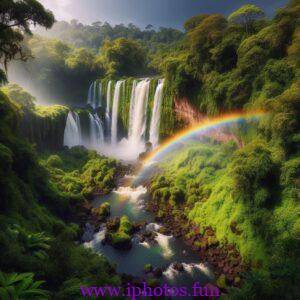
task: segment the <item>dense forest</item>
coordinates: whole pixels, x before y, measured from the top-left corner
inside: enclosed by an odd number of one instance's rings
[[[300,181],[300,0],[292,0],[271,19],[267,18],[263,10],[253,5],[246,5],[226,16],[219,14],[200,14],[185,21],[184,31],[167,28],[154,29],[150,24],[143,30],[132,24],[112,26],[101,22],[85,25],[75,20],[55,22],[55,16],[37,1],[19,1],[5,0],[0,3],[0,177],[0,299],[80,299],[79,290],[82,285],[123,285],[128,278],[123,274],[118,274],[115,267],[103,256],[79,244],[87,219],[104,219],[105,209],[93,209],[91,202],[95,195],[106,195],[116,188],[119,180],[130,169],[119,161],[81,146],[70,148],[62,147],[65,122],[70,109],[77,109],[78,114],[86,118],[91,110],[85,111],[87,91],[92,81],[97,80],[107,86],[108,82],[124,81],[124,99],[120,103],[119,118],[126,132],[129,126],[130,94],[133,78],[151,77],[149,108],[153,106],[154,91],[159,78],[164,78],[163,98],[161,113],[160,138],[165,139],[189,125],[189,116],[181,117],[176,109],[182,105],[201,116],[214,117],[228,112],[245,111],[263,111],[267,113],[256,125],[254,131],[238,129],[238,143],[232,140],[221,143],[208,138],[202,143],[192,142],[168,155],[159,167],[159,172],[147,180],[150,195],[149,208],[162,222],[169,219],[182,230],[181,234],[198,251],[213,253],[225,251],[227,270],[215,261],[209,261],[216,269],[216,283],[224,292],[223,297],[229,299],[297,299],[300,295],[299,249],[300,229],[299,209]],[[122,217],[119,229],[111,237],[130,236],[122,227],[128,227],[128,219]],[[104,87],[103,96],[108,93]],[[99,115],[106,113],[100,109]]]

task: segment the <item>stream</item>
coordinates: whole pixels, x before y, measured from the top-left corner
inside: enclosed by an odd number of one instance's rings
[[[207,264],[201,262],[198,254],[187,246],[182,239],[173,237],[172,235],[165,235],[157,232],[161,224],[155,223],[153,215],[150,212],[146,211],[145,202],[148,196],[146,188],[140,185],[135,187],[127,186],[119,186],[119,188],[108,195],[96,198],[93,202],[93,207],[97,207],[106,202],[110,202],[110,217],[120,217],[123,215],[127,215],[131,222],[147,222],[146,231],[154,231],[157,235],[155,239],[157,243],[140,242],[136,235],[132,238],[132,247],[129,251],[118,250],[109,245],[101,242],[104,240],[106,230],[104,225],[94,236],[93,240],[84,244],[86,247],[90,247],[96,252],[105,256],[109,261],[115,265],[118,273],[124,273],[142,278],[146,276],[144,269],[145,264],[150,264],[155,268],[163,268],[163,275],[160,279],[160,282],[178,286],[190,286],[197,281],[202,285],[214,282],[214,277],[212,272]],[[180,272],[174,269],[172,263],[182,263],[184,270]]]

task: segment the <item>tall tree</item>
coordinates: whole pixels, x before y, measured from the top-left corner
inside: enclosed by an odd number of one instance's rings
[[[27,53],[22,45],[22,43],[25,34],[32,35],[30,27],[38,25],[47,28],[51,28],[55,20],[53,14],[48,10],[46,10],[40,2],[36,0],[1,0],[0,3],[0,65],[1,63],[6,71],[8,62],[14,59],[26,60],[30,55],[27,50]],[[5,76],[4,72],[0,70],[0,82],[4,80]]]
[[[264,11],[260,8],[256,6],[251,4],[248,4],[241,7],[237,10],[235,11],[228,17],[228,21],[234,23],[244,26],[247,33],[248,34],[249,34],[252,28],[254,22],[258,20],[263,18],[265,15]]]

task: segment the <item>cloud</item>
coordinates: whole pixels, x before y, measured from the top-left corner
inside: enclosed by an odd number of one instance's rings
[[[57,20],[71,20],[72,18],[72,13],[71,15],[68,9],[72,4],[73,0],[39,0],[44,6],[46,8],[52,11],[54,14]]]

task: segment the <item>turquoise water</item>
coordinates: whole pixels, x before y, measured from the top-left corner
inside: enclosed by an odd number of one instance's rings
[[[200,261],[199,256],[196,252],[190,250],[181,239],[170,236],[163,235],[158,233],[156,244],[140,243],[137,238],[133,238],[133,244],[131,250],[125,251],[115,249],[109,245],[104,245],[100,242],[104,239],[105,233],[105,228],[95,235],[94,239],[91,243],[86,243],[86,246],[91,247],[97,252],[103,254],[112,263],[116,265],[116,270],[120,273],[124,273],[144,278],[146,275],[144,271],[144,266],[149,263],[154,267],[159,267],[164,269],[163,276],[160,280],[164,283],[179,285],[191,286],[196,280],[202,285],[214,281],[213,275],[209,267]],[[155,223],[152,215],[145,208],[145,201],[147,201],[147,190],[141,186],[135,188],[127,187],[121,187],[116,191],[107,196],[101,197],[94,201],[93,206],[96,207],[100,205],[104,202],[109,202],[111,206],[111,217],[127,215],[132,222],[136,222],[147,221],[149,230],[156,231],[160,225]],[[175,262],[183,263],[184,271],[180,272],[176,271],[171,265]]]

